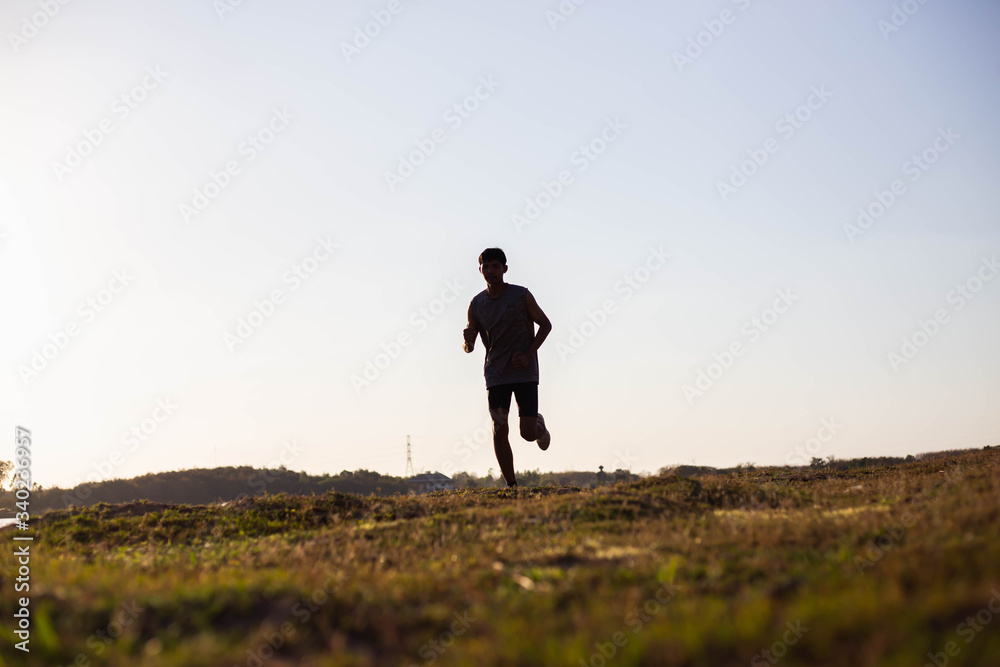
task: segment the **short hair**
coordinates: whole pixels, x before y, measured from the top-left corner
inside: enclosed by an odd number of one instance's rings
[[[482,265],[486,262],[497,260],[499,260],[503,266],[507,266],[506,257],[504,252],[501,248],[486,248],[479,256],[479,264]]]

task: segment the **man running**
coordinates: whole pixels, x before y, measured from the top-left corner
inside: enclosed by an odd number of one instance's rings
[[[538,388],[539,376],[537,351],[551,330],[551,323],[539,307],[531,293],[524,287],[503,282],[503,276],[507,270],[505,253],[500,248],[487,248],[479,257],[480,271],[487,283],[487,288],[472,299],[468,312],[468,324],[464,331],[464,349],[467,354],[473,351],[478,333],[486,350],[484,368],[490,414],[492,419],[495,451],[502,474],[509,487],[517,487],[509,438],[508,416],[512,392],[517,402],[521,437],[528,441],[535,441],[543,451],[549,448],[550,435],[538,410]],[[537,322],[538,332],[533,328]]]

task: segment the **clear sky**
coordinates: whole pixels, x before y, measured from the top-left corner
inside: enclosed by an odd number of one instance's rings
[[[45,486],[190,467],[276,464],[316,473],[365,468],[402,475],[410,434],[416,470],[498,470],[489,439],[482,346],[468,356],[460,350],[468,300],[484,288],[476,257],[487,246],[501,246],[508,255],[507,282],[528,286],[555,327],[540,351],[540,407],[554,436],[548,453],[512,435],[516,469],[655,471],[666,464],[774,464],[1000,444],[1000,243],[999,4],[990,0],[809,3],[761,0],[471,3],[454,0],[379,0],[362,3],[78,0],[65,4],[10,0],[0,7],[0,307],[3,311],[0,422],[12,458],[15,424],[34,431],[33,478]]]

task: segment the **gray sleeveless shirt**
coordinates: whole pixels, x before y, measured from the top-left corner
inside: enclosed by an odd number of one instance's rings
[[[484,370],[487,389],[497,385],[524,382],[539,382],[539,375],[537,353],[530,354],[528,366],[519,370],[514,367],[512,357],[515,351],[528,351],[534,336],[534,325],[527,312],[526,297],[528,290],[524,287],[508,283],[501,295],[494,300],[485,289],[471,300],[470,308],[479,330],[481,340],[486,351]]]

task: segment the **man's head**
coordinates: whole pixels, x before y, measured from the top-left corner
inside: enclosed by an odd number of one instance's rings
[[[507,272],[506,257],[504,251],[499,248],[488,248],[483,251],[479,257],[480,271],[489,285],[500,284],[503,282],[503,274]]]

